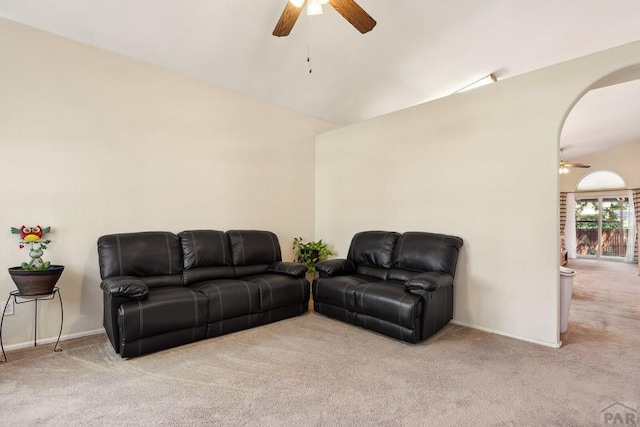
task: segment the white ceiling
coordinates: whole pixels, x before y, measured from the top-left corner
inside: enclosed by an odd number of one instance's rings
[[[270,34],[288,0],[0,0],[0,16],[95,46],[132,57],[338,124],[349,124],[445,96],[494,71],[500,80],[640,39],[640,0],[358,0],[359,4],[379,22],[372,32],[362,35],[328,5],[323,15],[309,18],[302,14],[289,37],[277,38]],[[640,86],[633,82],[620,87],[612,86],[592,91],[578,105],[567,121],[561,144],[573,146],[564,153],[567,159],[602,148],[604,144],[640,141],[640,126],[632,126],[640,113]],[[311,51],[313,74],[306,60],[308,46]]]

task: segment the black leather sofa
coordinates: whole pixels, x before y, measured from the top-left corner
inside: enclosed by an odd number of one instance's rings
[[[459,251],[463,244],[463,240],[454,236],[421,232],[407,232],[403,234],[381,231],[368,231],[356,234],[352,239],[346,259],[334,259],[321,262],[315,266],[320,276],[313,281],[312,288],[315,311],[331,317],[411,343],[416,343],[426,339],[446,325],[453,318],[453,283]]]
[[[192,230],[175,234],[168,232],[145,232],[104,235],[97,241],[102,289],[104,293],[104,327],[115,351],[123,357],[136,356],[273,322],[305,313],[309,309],[309,282],[305,279],[306,265],[282,262],[280,246],[276,235],[266,231],[238,230],[224,232],[212,230]]]

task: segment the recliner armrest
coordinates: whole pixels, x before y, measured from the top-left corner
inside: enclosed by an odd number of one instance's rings
[[[119,276],[115,277],[112,277],[105,279],[101,282],[100,287],[104,292],[113,296],[127,297],[139,300],[145,299],[149,292],[148,286],[139,278],[132,276]]]
[[[332,259],[319,262],[315,266],[321,277],[327,277],[343,275],[350,274],[354,274],[356,269],[352,261],[348,259]]]
[[[295,277],[303,278],[308,270],[307,266],[298,263],[288,262],[275,262],[268,267],[268,272],[276,273],[280,273]]]
[[[405,282],[405,288],[411,292],[417,291],[416,294],[420,291],[425,291],[432,292],[447,286],[453,286],[453,278],[451,275],[443,273],[427,272],[423,272],[413,277]]]

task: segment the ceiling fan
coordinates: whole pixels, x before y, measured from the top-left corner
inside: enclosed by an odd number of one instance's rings
[[[375,27],[376,21],[353,0],[289,0],[286,4],[285,8],[280,18],[273,31],[273,36],[282,37],[289,35],[299,16],[303,8],[306,6],[308,15],[322,14],[322,5],[329,3],[341,15],[362,34],[369,32]]]
[[[589,168],[592,166],[579,163],[572,163],[568,162],[563,159],[563,151],[567,148],[569,148],[569,146],[565,146],[567,147],[561,147],[560,150],[560,154],[559,173],[562,174],[566,174],[570,172],[569,168]]]

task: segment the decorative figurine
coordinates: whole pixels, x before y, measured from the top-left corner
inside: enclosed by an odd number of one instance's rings
[[[51,231],[51,227],[42,228],[41,226],[37,225],[38,226],[27,227],[23,225],[20,229],[13,227],[11,229],[12,234],[19,234],[21,239],[19,247],[23,249],[26,245],[29,249],[30,262],[21,262],[21,268],[24,270],[47,270],[50,265],[49,261],[43,262],[42,257],[46,249],[51,240],[41,240],[43,236]]]

